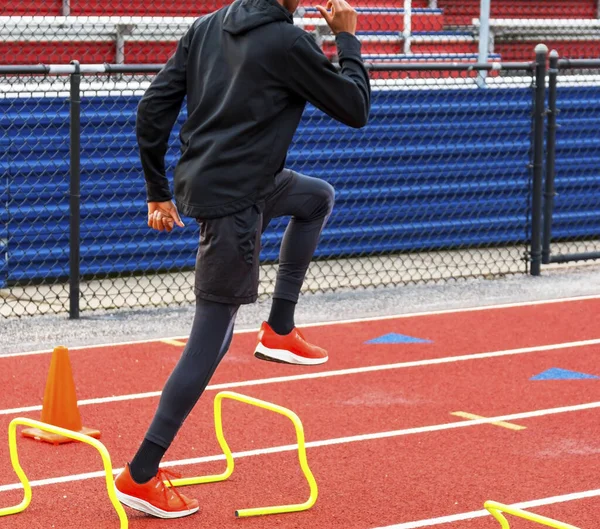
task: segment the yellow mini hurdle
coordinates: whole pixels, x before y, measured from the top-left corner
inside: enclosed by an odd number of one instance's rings
[[[500,523],[502,529],[510,529],[509,523],[503,515],[502,513],[506,513],[523,519],[556,529],[581,529],[575,526],[522,510],[514,507],[509,506],[493,501],[487,501],[484,505],[485,509],[489,511],[492,516]]]
[[[128,520],[125,512],[116,495],[113,478],[113,470],[110,456],[105,446],[99,441],[89,436],[77,432],[54,426],[38,421],[26,418],[15,418],[10,423],[8,432],[9,436],[9,446],[11,463],[24,489],[24,499],[17,505],[0,509],[0,517],[16,514],[24,511],[30,505],[32,497],[32,490],[28,479],[20,464],[18,452],[16,429],[18,425],[26,426],[62,436],[87,444],[93,447],[99,452],[103,462],[105,474],[107,491],[110,499],[120,520],[120,529],[128,529]]]
[[[217,482],[227,480],[233,472],[235,463],[232,453],[223,433],[222,416],[222,400],[230,399],[261,408],[280,414],[290,419],[295,427],[298,445],[299,462],[310,488],[309,498],[304,503],[277,506],[242,509],[234,511],[237,517],[245,517],[296,512],[308,510],[316,503],[318,495],[318,487],[307,461],[304,430],[302,423],[297,415],[289,409],[271,403],[234,392],[225,391],[217,394],[214,401],[214,417],[216,436],[227,462],[226,470],[220,474],[172,480],[173,487]]]

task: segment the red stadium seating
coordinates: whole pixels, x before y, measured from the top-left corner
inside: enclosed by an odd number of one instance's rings
[[[21,0],[17,1],[13,0],[0,0],[0,15],[4,16],[41,15],[52,15],[56,16],[62,14],[62,8],[63,2],[60,0]]]
[[[415,54],[426,54],[445,53],[449,54],[466,53],[476,53],[478,49],[477,41],[473,37],[461,35],[457,36],[448,35],[444,34],[439,36],[433,35],[413,35],[411,46],[411,52]],[[363,54],[367,55],[372,54],[397,54],[403,52],[403,38],[399,36],[390,36],[392,35],[378,36],[374,34],[365,37],[361,37]],[[336,50],[335,42],[331,39],[323,43],[323,49],[326,54],[331,55],[335,54]]]
[[[596,14],[596,0],[491,0],[491,18],[521,18],[525,19],[554,18],[594,18]],[[474,18],[479,18],[480,0],[438,0],[438,7],[444,10],[445,23],[450,26],[461,25],[470,25]]]
[[[359,31],[376,31],[380,32],[401,31],[404,29],[404,10],[400,9],[394,9],[393,11],[379,12],[376,10],[368,11],[360,7],[357,29]],[[442,31],[444,27],[444,19],[440,10],[423,10],[419,11],[415,10],[412,15],[412,32],[435,32]],[[305,18],[315,18],[320,19],[321,17],[316,10],[305,14]],[[312,30],[312,27],[308,26],[304,29]]]
[[[205,1],[183,0],[163,0],[159,1],[145,0],[120,0],[114,3],[104,0],[70,0],[70,14],[76,16],[87,15],[110,16],[197,16],[209,12],[232,2],[226,0],[211,0]],[[28,0],[20,1],[0,0],[0,15],[62,15],[62,0]]]
[[[194,16],[212,11],[231,2],[230,0],[206,0],[202,1],[184,0],[166,0],[162,1],[142,0],[120,0],[119,2],[111,3],[104,0],[70,0],[71,15],[156,16]],[[61,15],[63,2],[59,0],[0,0],[0,15],[4,16],[15,15]],[[361,0],[360,5],[366,7],[403,8],[403,0]],[[413,0],[413,8],[428,8],[428,0]]]
[[[0,54],[3,58],[2,64],[35,64],[39,63],[54,64],[67,64],[76,57],[83,63],[97,64],[106,62],[114,63],[116,51],[114,42],[0,42]]]
[[[161,63],[165,63],[175,50],[177,43],[175,42],[127,42],[125,48],[125,62],[130,63],[144,63],[148,62]],[[152,57],[153,60],[149,62],[148,57]]]
[[[544,42],[550,50],[556,50],[561,58],[568,58],[572,59],[583,58],[600,58],[600,40],[552,40],[544,39]],[[495,52],[501,55],[503,61],[520,61],[531,56],[532,50],[539,42],[539,40],[532,41],[522,40],[524,41],[502,42],[495,43]]]

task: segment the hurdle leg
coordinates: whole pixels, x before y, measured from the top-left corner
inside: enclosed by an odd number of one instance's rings
[[[506,513],[517,517],[555,529],[581,529],[575,526],[539,515],[493,501],[486,501],[484,507],[500,524],[502,529],[510,529],[509,523],[503,515],[502,513]]]
[[[227,464],[225,471],[220,474],[209,475],[187,478],[183,478],[171,480],[171,484],[175,487],[211,483],[223,481],[229,478],[233,472],[235,464],[232,453],[223,433],[222,418],[222,408],[221,403],[224,397],[223,392],[216,395],[214,402],[214,420],[216,436],[222,451],[225,456]],[[165,484],[169,485],[166,481]]]

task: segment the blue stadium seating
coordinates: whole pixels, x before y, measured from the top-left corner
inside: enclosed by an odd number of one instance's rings
[[[559,110],[557,117],[556,192],[552,231],[552,241],[569,240],[576,238],[600,239],[600,127],[600,87],[588,86],[558,86]]]
[[[311,107],[307,108],[288,158],[288,167],[327,180],[337,188],[337,205],[317,252],[318,257],[357,256],[382,253],[526,243],[530,185],[531,89],[494,88],[485,90],[449,90],[375,91],[370,124],[359,132],[343,127]],[[188,227],[168,235],[151,232],[146,226],[145,194],[134,134],[135,113],[138,97],[83,97],[82,102],[82,271],[84,275],[130,273],[191,268],[194,264],[198,230],[195,221],[186,218]],[[68,105],[65,99],[0,99],[0,175],[0,286],[17,281],[35,281],[68,276],[69,184],[69,144]],[[555,237],[560,239],[600,235],[600,163],[598,123],[600,119],[600,87],[560,88],[561,115],[558,153]],[[285,223],[276,220],[264,236],[263,260],[274,261]],[[175,131],[167,161],[172,169],[178,150]]]

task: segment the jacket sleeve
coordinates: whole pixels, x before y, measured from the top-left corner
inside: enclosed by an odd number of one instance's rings
[[[339,33],[336,38],[341,71],[337,71],[335,67],[323,53],[309,34],[301,35],[292,46],[288,57],[289,71],[288,77],[290,88],[296,93],[333,118],[352,127],[359,128],[367,124],[369,114],[371,93],[368,73],[361,59],[361,44],[355,36],[349,33]]]
[[[142,98],[138,107],[136,123],[136,133],[145,180],[148,201],[166,201],[172,198],[166,173],[165,160],[170,134],[180,112],[181,106],[186,94],[186,75],[187,59],[193,26],[179,42],[175,53],[168,61],[163,69],[159,72]]]

